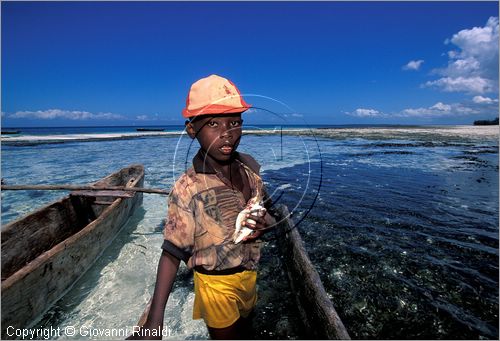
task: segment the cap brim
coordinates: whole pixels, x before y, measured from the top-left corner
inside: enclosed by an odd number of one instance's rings
[[[247,106],[237,107],[238,108],[221,105],[215,104],[201,108],[193,110],[189,110],[185,107],[182,112],[183,117],[188,118],[204,115],[215,115],[220,114],[220,115],[236,113],[242,113],[252,107],[250,104],[245,103]]]

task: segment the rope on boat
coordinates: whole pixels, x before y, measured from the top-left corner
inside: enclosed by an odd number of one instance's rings
[[[1,184],[1,191],[8,190],[67,190],[76,191],[80,190],[99,191],[103,191],[107,190],[112,191],[140,192],[154,194],[164,195],[168,195],[169,191],[157,189],[136,187],[114,186],[109,186],[103,187],[84,185],[7,185]]]

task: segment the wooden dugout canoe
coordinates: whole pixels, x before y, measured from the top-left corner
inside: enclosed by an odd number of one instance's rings
[[[289,217],[290,215],[286,205],[280,205],[272,211],[275,218],[278,223],[276,227],[277,231],[275,233],[281,258],[286,270],[292,292],[295,298],[296,304],[304,329],[304,335],[311,339],[333,339],[350,340],[350,336],[327,294],[317,271],[310,260],[299,232],[295,227],[293,222]],[[142,326],[146,322],[151,304],[151,299],[139,319],[137,325]]]
[[[71,288],[75,281],[85,273],[111,242],[137,207],[141,205],[143,197],[142,193],[119,191],[74,191],[67,196],[42,208],[3,227],[1,233],[1,281],[2,300],[1,304],[2,340],[7,337],[6,331],[9,326],[16,328],[26,328],[34,324],[42,315],[48,309]],[[144,167],[140,165],[132,165],[112,174],[93,184],[99,187],[113,186],[142,187],[144,180]]]
[[[276,208],[274,215],[278,223],[276,234],[282,262],[286,269],[291,289],[293,293],[301,320],[304,325],[304,333],[308,338],[315,339],[350,339],[349,335],[325,290],[318,273],[314,266],[310,260],[299,232],[290,218],[288,210],[285,205],[281,205]]]

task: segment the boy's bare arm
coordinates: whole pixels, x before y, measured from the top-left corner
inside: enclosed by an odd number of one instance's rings
[[[157,272],[157,277],[153,296],[148,316],[144,325],[143,329],[158,329],[163,327],[164,315],[165,307],[174,282],[179,265],[180,260],[165,251],[163,251],[159,261]],[[133,335],[128,339],[152,339],[155,337],[147,336],[152,334],[151,333],[147,333],[143,330],[142,329],[139,335]],[[157,338],[161,340],[161,333]]]
[[[151,325],[155,327],[159,325],[163,325],[164,312],[167,301],[172,288],[179,265],[180,260],[163,250],[158,266],[156,283],[149,315],[145,325]]]

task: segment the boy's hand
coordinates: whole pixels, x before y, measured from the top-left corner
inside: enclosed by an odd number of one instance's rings
[[[266,212],[263,216],[259,216],[252,214],[246,214],[246,220],[241,224],[255,231],[252,234],[244,238],[242,242],[250,241],[254,240],[261,236],[264,232],[264,230],[268,229],[268,219],[266,219],[269,214]]]

